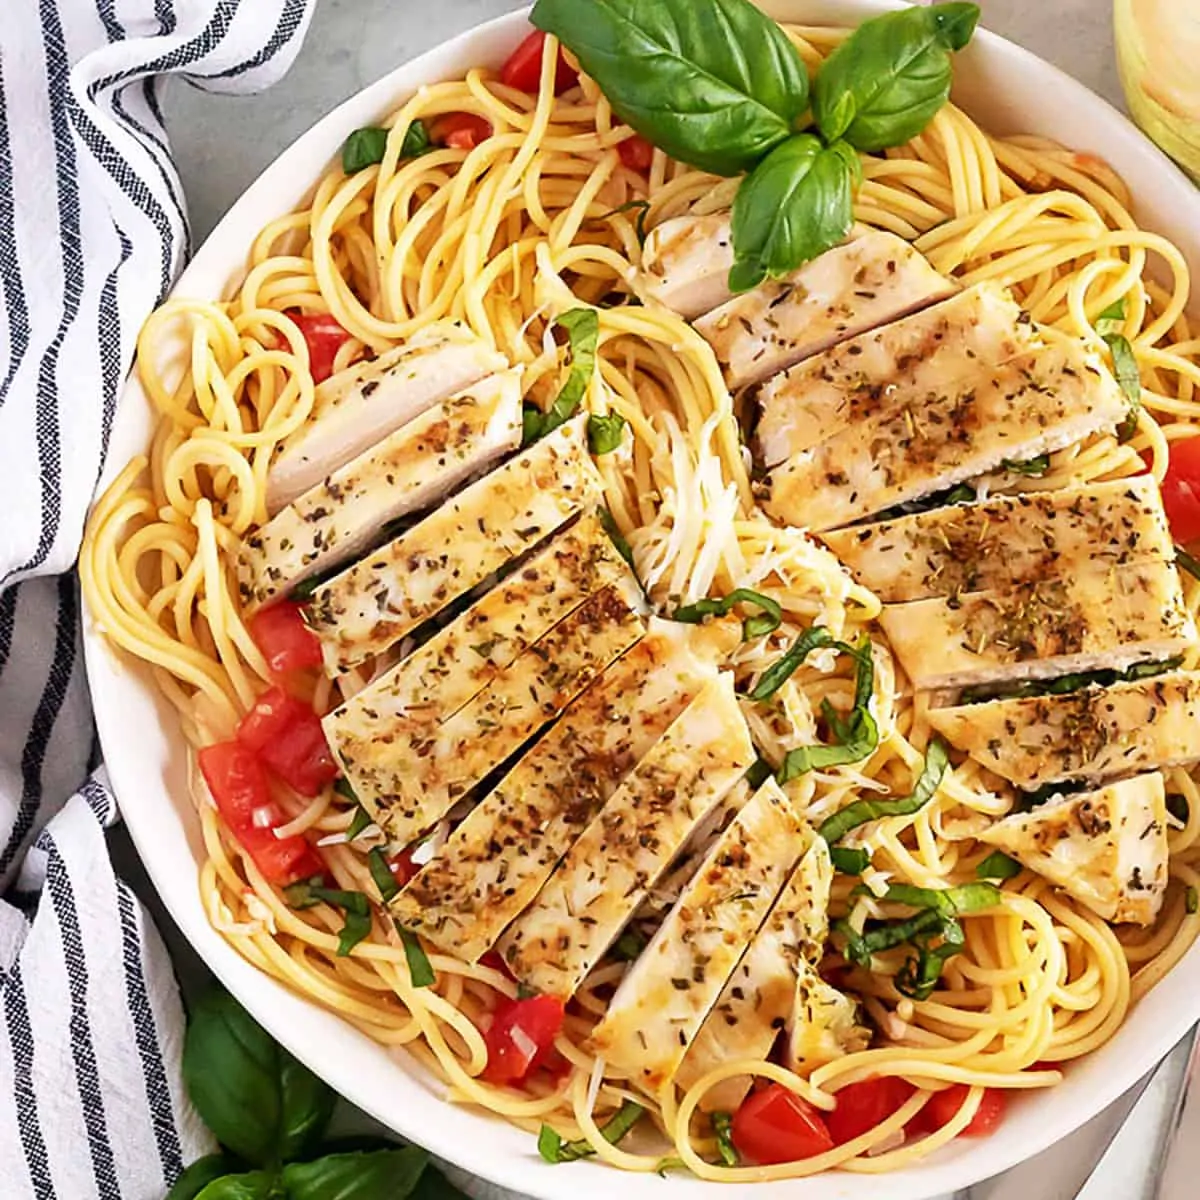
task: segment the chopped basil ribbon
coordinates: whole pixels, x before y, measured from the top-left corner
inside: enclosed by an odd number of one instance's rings
[[[626,423],[625,418],[616,412],[605,414],[589,414],[587,428],[590,451],[595,455],[599,456],[615,451],[621,444]]]
[[[600,215],[596,220],[604,220],[617,215],[637,210],[638,214],[635,223],[635,231],[639,244],[644,245],[647,237],[647,232],[645,228],[645,221],[651,206],[649,200],[630,200]]]
[[[402,940],[412,985],[417,988],[431,987],[436,982],[436,976],[428,957],[417,935],[412,931],[398,924],[396,928]]]
[[[1131,344],[1123,332],[1126,315],[1125,299],[1119,299],[1100,313],[1093,326],[1107,346],[1112,357],[1114,375],[1130,407],[1128,414],[1118,430],[1119,439],[1123,442],[1128,440],[1136,431],[1141,403],[1141,378],[1136,358]]]
[[[1180,793],[1174,792],[1166,794],[1166,805],[1168,813],[1185,826],[1189,819],[1190,808],[1187,797]]]
[[[571,364],[568,377],[550,408],[544,413],[531,404],[526,404],[523,411],[523,444],[528,444],[555,430],[571,418],[583,397],[594,373],[599,337],[599,319],[597,311],[591,307],[568,310],[558,317],[554,323],[567,331]]]
[[[371,926],[370,905],[367,896],[362,892],[327,888],[323,886],[321,875],[310,879],[298,881],[283,888],[285,902],[293,909],[300,910],[312,907],[319,903],[326,903],[343,911],[344,919],[336,952],[338,956],[345,956],[370,933]]]
[[[538,1148],[540,1156],[547,1162],[553,1164],[575,1161],[595,1154],[595,1150],[586,1139],[566,1141],[549,1125],[543,1124],[538,1136]],[[632,1101],[625,1101],[617,1112],[602,1126],[600,1131],[605,1140],[615,1146],[631,1131],[641,1118],[645,1111],[642,1105]]]
[[[347,830],[347,840],[352,841],[356,838],[365,830],[374,824],[374,820],[363,806],[358,804],[350,825]]]
[[[1200,580],[1200,561],[1178,546],[1174,547],[1176,565],[1181,569],[1194,578]]]
[[[969,42],[981,11],[976,4],[956,2],[892,12],[862,23],[816,71],[811,108],[815,127],[803,132],[802,119],[810,107],[808,69],[780,26],[748,0],[537,0],[530,18],[536,27],[557,36],[599,86],[619,118],[674,158],[705,171],[730,177],[746,173],[733,203],[732,236],[735,258],[728,281],[735,292],[756,286],[765,278],[781,278],[841,241],[851,224],[853,196],[862,176],[857,151],[877,151],[902,144],[923,131],[948,98],[952,77],[951,54]]]
[[[1004,470],[1010,473],[1030,477],[1040,477],[1048,471],[1050,464],[1050,454],[1042,454],[1030,459],[1017,461],[1005,459],[1001,465]]]
[[[1200,911],[1200,898],[1195,887],[1189,886],[1185,893],[1185,909],[1188,914],[1194,914]]]
[[[751,603],[764,610],[762,614],[745,618],[743,622],[743,637],[747,641],[767,635],[780,626],[782,619],[782,607],[777,601],[759,592],[746,588],[737,588],[721,599],[705,598],[675,610],[673,620],[694,624],[699,623],[707,616],[726,616],[736,604]]]
[[[996,850],[987,855],[977,866],[975,872],[977,877],[984,880],[993,879],[1002,881],[1013,878],[1020,874],[1023,869],[1022,864],[1002,851]]]
[[[1068,694],[1092,685],[1107,687],[1118,682],[1130,682],[1152,677],[1177,668],[1182,662],[1182,656],[1166,660],[1136,663],[1122,671],[1107,669],[1071,674],[1048,680],[1029,680],[1011,684],[979,685],[963,689],[959,697],[959,704],[971,704],[994,699],[1009,699]]]
[[[937,508],[969,503],[978,498],[975,489],[967,483],[961,483],[949,489],[892,507],[881,512],[872,519],[877,522],[890,521],[905,516],[921,513]]]
[[[750,700],[761,701],[770,698],[794,673],[813,650],[830,646],[845,646],[836,642],[828,630],[821,626],[814,625],[805,630],[784,655],[765,671],[749,695]]]
[[[838,642],[837,649],[852,655],[856,663],[856,681],[854,705],[848,717],[843,718],[826,699],[822,704],[822,713],[836,740],[834,744],[798,747],[787,752],[777,776],[779,784],[785,784],[810,770],[860,761],[870,756],[878,746],[879,736],[878,727],[869,710],[874,681],[874,668],[870,638],[864,635],[856,648]]]
[[[713,1131],[716,1138],[718,1150],[722,1163],[729,1167],[736,1167],[739,1163],[739,1157],[732,1136],[732,1118],[729,1112],[716,1111],[710,1114],[710,1119]]]
[[[745,779],[750,788],[756,790],[764,784],[773,774],[773,769],[768,761],[760,753],[750,768],[746,772]]]
[[[630,567],[634,567],[634,556],[629,542],[621,532],[610,510],[606,506],[602,506],[596,511],[602,527],[612,542],[617,551]]]
[[[390,868],[383,850],[378,847],[370,849],[367,856],[368,865],[372,878],[385,904],[389,902],[400,890],[395,877]]]
[[[342,163],[345,174],[350,175],[383,160],[390,131],[381,127],[364,127],[354,131],[347,137],[342,150]],[[418,120],[411,123],[406,131],[399,156],[402,160],[420,157],[434,148],[423,121]]]
[[[832,846],[829,850],[830,858],[835,870],[842,874],[849,875],[860,875],[870,864],[870,854],[866,849],[837,846]]]
[[[934,738],[929,745],[920,774],[910,795],[897,799],[873,798],[856,801],[835,812],[819,826],[818,833],[831,847],[851,830],[865,823],[886,817],[910,815],[917,812],[931,800],[940,786],[949,764],[947,747],[940,739]]]
[[[624,932],[614,945],[611,953],[612,957],[622,961],[633,961],[638,958],[647,945],[646,939],[636,930],[630,929]]]

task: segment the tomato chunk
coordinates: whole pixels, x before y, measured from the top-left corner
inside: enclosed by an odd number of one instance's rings
[[[958,1084],[933,1094],[909,1127],[912,1132],[933,1133],[943,1128],[959,1111],[969,1094],[968,1085]],[[985,1088],[983,1096],[975,1114],[960,1136],[975,1137],[988,1136],[1001,1124],[1008,1104],[1003,1090],[992,1088]]]
[[[501,69],[501,81],[506,85],[529,94],[536,94],[539,89],[543,49],[547,36],[542,30],[533,30],[516,48]],[[578,73],[566,60],[560,47],[556,66],[554,91],[557,96],[577,83]]]
[[[421,868],[413,862],[413,847],[409,846],[392,857],[388,861],[389,868],[398,885],[402,888],[413,879]]]
[[[318,855],[301,835],[277,838],[273,830],[284,821],[284,813],[271,797],[268,780],[261,764],[250,750],[236,741],[207,746],[199,752],[199,765],[222,819],[268,881],[281,886],[322,873],[322,865]]]
[[[636,134],[618,144],[618,152],[623,164],[630,169],[641,174],[648,173],[652,164],[654,147],[647,139]]]
[[[818,1155],[834,1148],[835,1143],[820,1113],[812,1105],[780,1084],[773,1083],[767,1087],[750,1095],[739,1107],[732,1120],[732,1140],[741,1157],[755,1164],[767,1165],[797,1161]]]
[[[495,1014],[485,1037],[489,1057],[481,1078],[496,1084],[519,1084],[530,1072],[547,1063],[564,1020],[564,1003],[559,999],[548,995],[502,1001]]]
[[[286,315],[298,326],[308,348],[310,372],[315,383],[321,383],[333,373],[334,360],[339,349],[352,335],[340,325],[331,314],[304,314],[296,310],[287,310]]]
[[[273,672],[282,674],[321,666],[322,658],[319,640],[304,622],[300,605],[290,601],[281,601],[259,611],[248,622],[249,633]]]
[[[892,1076],[879,1076],[853,1083],[836,1092],[837,1108],[823,1115],[825,1123],[835,1144],[842,1145],[873,1129],[897,1111],[914,1093],[914,1087],[902,1079]]]
[[[1169,447],[1169,462],[1167,472],[1161,486],[1162,497],[1171,532],[1177,542],[1186,544],[1200,538],[1200,436],[1170,442]]]
[[[289,695],[281,687],[273,687],[261,695],[238,727],[237,740],[256,754],[260,760],[293,789],[304,796],[315,796],[339,775],[338,766],[329,750],[319,718],[309,705]]]
[[[484,117],[468,113],[451,113],[435,118],[430,128],[430,137],[433,142],[453,148],[468,150],[473,149],[492,135],[492,126]]]

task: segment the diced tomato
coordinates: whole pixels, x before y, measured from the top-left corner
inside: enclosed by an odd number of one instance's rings
[[[309,705],[289,695],[281,687],[273,687],[259,696],[254,706],[242,721],[237,732],[238,741],[256,754],[261,762],[301,795],[314,796],[339,775],[339,769],[328,747],[319,718]]]
[[[530,94],[536,94],[539,89],[544,44],[547,36],[543,31],[533,30],[517,47],[501,69],[501,81],[506,85]],[[560,47],[555,74],[555,95],[561,94],[577,83],[578,73],[566,60]]]
[[[1185,544],[1200,538],[1200,436],[1169,442],[1169,462],[1167,472],[1161,486],[1162,499],[1172,534],[1177,542]]]
[[[420,867],[413,862],[413,847],[407,847],[387,861],[389,868],[398,885],[402,888],[419,872]]]
[[[508,966],[498,951],[493,949],[486,952],[478,959],[479,965],[494,969],[511,979],[515,978]]]
[[[334,360],[339,349],[352,336],[329,314],[304,314],[296,310],[287,310],[287,315],[298,327],[305,340],[308,349],[310,370],[314,383],[321,383],[333,373]]]
[[[933,1094],[922,1109],[908,1126],[910,1133],[932,1133],[941,1129],[953,1119],[967,1098],[969,1089],[967,1085],[955,1085]],[[990,1135],[1002,1122],[1007,1103],[1005,1093],[1000,1089],[986,1088],[975,1114],[960,1136],[979,1137]]]
[[[481,1077],[494,1084],[519,1084],[530,1072],[547,1063],[564,1020],[564,1004],[560,999],[549,996],[536,996],[527,998],[503,1001],[497,1009],[485,1037],[488,1053],[488,1060]]]
[[[618,152],[623,164],[631,170],[641,174],[648,173],[652,164],[654,147],[647,139],[636,134],[618,144]]]
[[[835,1144],[842,1145],[873,1129],[897,1111],[914,1094],[915,1088],[904,1080],[894,1076],[877,1076],[848,1085],[836,1092],[837,1106],[832,1112],[822,1114],[829,1132]]]
[[[449,113],[434,119],[430,128],[430,138],[434,143],[458,149],[471,150],[492,135],[492,126],[484,117],[468,113]]]
[[[321,666],[322,658],[319,640],[304,622],[300,605],[290,601],[281,601],[262,609],[251,618],[248,624],[250,634],[273,672],[282,674]]]
[[[250,750],[235,740],[206,747],[199,752],[199,765],[222,819],[268,881],[281,886],[319,874],[323,868],[320,859],[302,835],[277,838],[273,830],[284,821],[284,814],[271,797],[268,780],[261,764]]]
[[[820,1112],[805,1100],[781,1085],[773,1082],[768,1087],[753,1093],[741,1104],[732,1119],[732,1140],[741,1157],[755,1164],[766,1165],[791,1162],[812,1157],[833,1149],[835,1144]]]

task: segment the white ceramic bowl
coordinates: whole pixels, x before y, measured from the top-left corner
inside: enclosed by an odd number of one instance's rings
[[[1066,1136],[1132,1085],[1200,1018],[1200,948],[1195,949],[1134,1011],[1116,1037],[1095,1056],[1073,1065],[1060,1088],[1019,1098],[999,1132],[984,1140],[963,1140],[919,1166],[881,1178],[834,1173],[809,1180],[729,1188],[684,1177],[622,1176],[591,1162],[553,1167],[540,1162],[532,1136],[494,1119],[442,1102],[436,1086],[336,1017],[298,997],[248,964],[206,923],[196,883],[202,841],[185,790],[183,739],[168,705],[157,697],[147,673],[115,654],[88,622],[84,635],[87,663],[104,754],[126,823],[166,907],[209,967],[274,1036],[347,1098],[404,1136],[485,1179],[546,1200],[608,1200],[619,1191],[626,1200],[754,1195],[755,1200],[920,1200],[967,1186],[1023,1161]],[[1139,221],[1177,242],[1200,278],[1200,194],[1127,120],[1075,81],[1002,38],[981,31],[956,64],[956,100],[991,131],[1037,133],[1106,158],[1135,188]],[[392,110],[420,85],[460,76],[472,65],[500,63],[528,29],[521,12],[488,23],[399,68],[327,115],[272,164],[219,224],[176,285],[175,295],[220,299],[240,277],[252,239],[267,221],[299,204],[337,153],[346,134]],[[102,486],[149,442],[151,423],[146,398],[134,377],[125,388]],[[796,22],[852,24],[896,6],[891,0],[764,0],[771,15]]]

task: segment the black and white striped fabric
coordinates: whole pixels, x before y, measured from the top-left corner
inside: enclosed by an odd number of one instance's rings
[[[206,90],[251,91],[268,85],[286,70],[300,47],[314,0],[8,0],[0,6],[0,810],[0,1196],[5,1200],[159,1200],[185,1164],[212,1147],[184,1097],[179,1067],[183,1014],[170,964],[149,918],[110,866],[104,832],[118,816],[98,758],[80,652],[78,587],[71,570],[138,327],[169,287],[188,250],[181,184],[171,162],[158,99],[166,75],[179,74]]]

